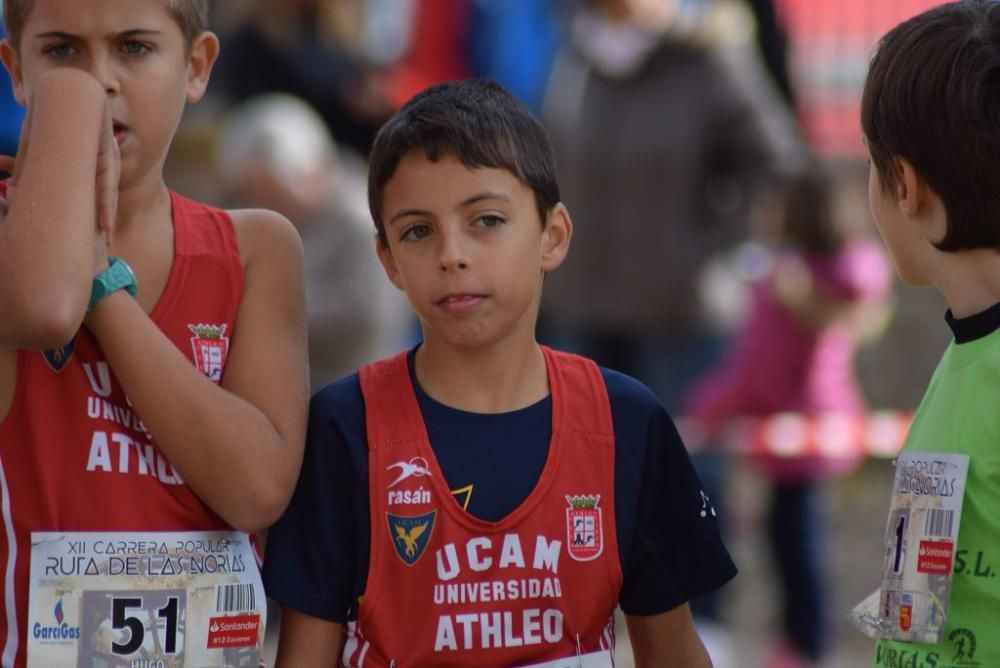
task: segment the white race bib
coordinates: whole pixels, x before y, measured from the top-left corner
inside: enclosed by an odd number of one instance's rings
[[[904,452],[898,456],[888,523],[880,589],[854,608],[850,616],[855,625],[869,637],[938,644],[942,639],[951,590],[953,569],[969,461],[968,455]]]
[[[532,664],[528,666],[523,666],[520,668],[613,668],[613,663],[610,651],[599,651],[586,654],[540,663]]]
[[[211,532],[99,533],[32,533],[28,627],[28,668],[72,667],[155,668],[257,666],[263,645],[266,602],[254,551],[246,534],[230,531]]]

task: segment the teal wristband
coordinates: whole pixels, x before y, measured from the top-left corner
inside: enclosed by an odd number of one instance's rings
[[[88,311],[105,298],[116,291],[124,289],[134,296],[137,292],[137,284],[135,276],[131,268],[125,261],[115,257],[109,257],[109,267],[93,278],[92,290],[87,309]]]

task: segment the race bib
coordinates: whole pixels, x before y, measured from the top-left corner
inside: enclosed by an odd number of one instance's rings
[[[952,576],[969,460],[968,454],[909,453],[904,451],[897,459],[892,500],[887,528],[880,589],[854,608],[850,616],[853,623],[869,637],[938,644],[942,640],[952,583]]]
[[[266,602],[254,552],[246,533],[224,531],[216,532],[98,533],[32,533],[28,629],[28,668],[74,667],[135,668],[216,668],[220,666],[258,666],[263,644]]]
[[[532,664],[529,666],[523,666],[520,668],[613,668],[614,665],[610,651],[601,651],[540,663]]]

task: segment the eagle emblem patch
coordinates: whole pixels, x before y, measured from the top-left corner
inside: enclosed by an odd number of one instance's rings
[[[71,358],[74,352],[77,335],[75,335],[71,341],[60,348],[48,349],[42,351],[43,356],[48,364],[55,372],[59,372],[64,368]]]
[[[436,511],[432,511],[426,514],[417,516],[403,516],[387,513],[388,527],[391,541],[400,559],[409,566],[415,564],[423,554],[430,540],[435,521]]]

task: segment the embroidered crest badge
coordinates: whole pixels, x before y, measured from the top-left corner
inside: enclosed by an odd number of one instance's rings
[[[598,507],[600,500],[600,495],[578,495],[574,496],[566,495],[566,499],[569,505],[566,511],[567,525],[567,548],[570,555],[576,561],[590,561],[597,558],[603,551],[603,532],[602,509]]]
[[[432,511],[426,514],[417,516],[401,516],[387,513],[388,527],[392,543],[400,559],[409,566],[414,565],[424,553],[430,540],[435,521],[436,511]]]
[[[78,335],[74,335],[70,342],[61,347],[52,349],[47,349],[42,351],[43,356],[50,367],[56,372],[60,372],[66,365],[72,357]]]
[[[228,353],[229,343],[229,338],[225,336],[227,325],[191,324],[187,326],[194,335],[191,340],[195,364],[208,378],[217,384],[220,383]]]

